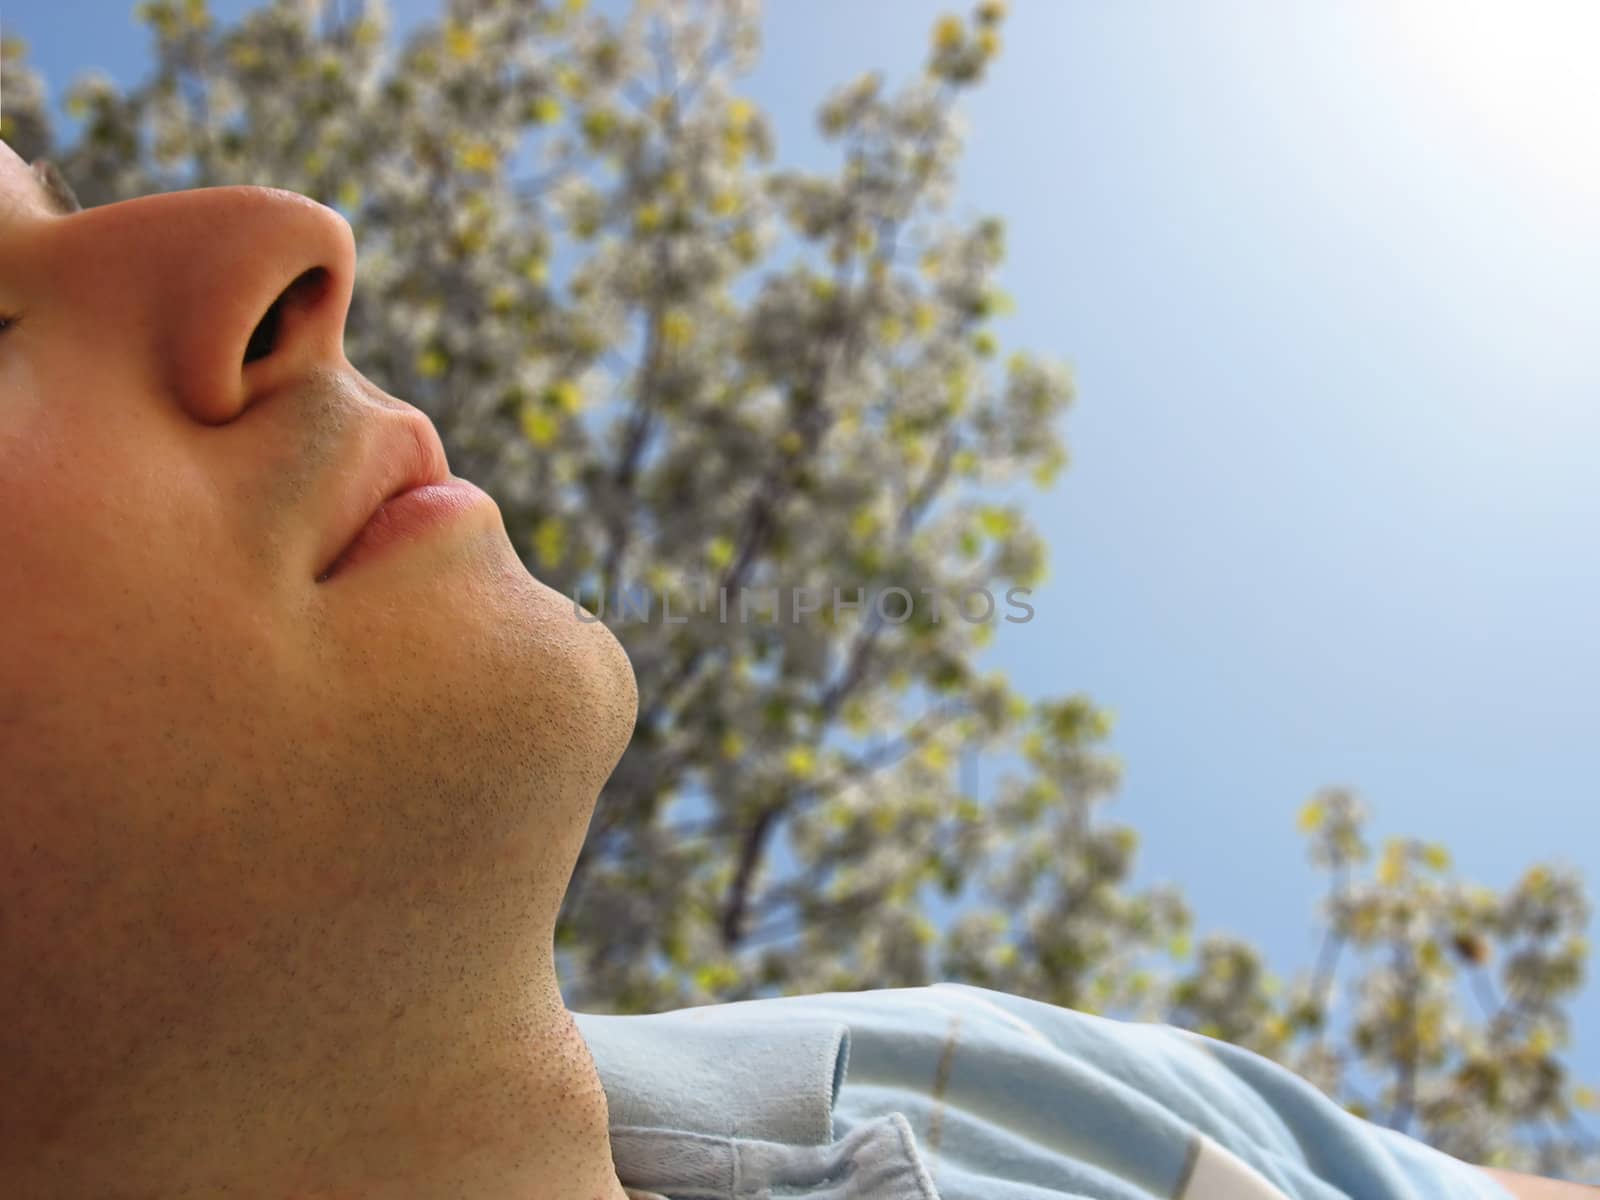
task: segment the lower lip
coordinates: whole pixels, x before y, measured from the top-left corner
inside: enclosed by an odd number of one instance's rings
[[[416,542],[437,526],[478,507],[495,503],[489,495],[467,480],[452,478],[446,482],[418,487],[392,498],[379,508],[353,540],[317,582],[325,582],[392,546]]]

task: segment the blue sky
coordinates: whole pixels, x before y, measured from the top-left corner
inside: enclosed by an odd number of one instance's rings
[[[1349,784],[1376,810],[1375,834],[1415,834],[1448,843],[1463,874],[1503,887],[1537,859],[1577,863],[1594,883],[1600,837],[1600,737],[1596,737],[1600,400],[1600,78],[1582,58],[1600,41],[1600,10],[1582,3],[1495,5],[1413,3],[1054,3],[1014,2],[998,67],[965,107],[971,129],[955,211],[1005,217],[1012,257],[999,276],[1017,309],[998,326],[1003,342],[1069,360],[1080,392],[1064,428],[1074,462],[1050,493],[1019,492],[1050,541],[1052,568],[1028,624],[1000,627],[989,659],[1033,696],[1084,690],[1113,712],[1126,783],[1109,814],[1141,831],[1139,882],[1181,882],[1206,929],[1228,929],[1259,943],[1283,972],[1311,961],[1318,884],[1293,823],[1298,807],[1321,785]],[[774,117],[782,160],[804,166],[832,162],[811,115],[824,89],[874,67],[902,79],[921,65],[929,23],[951,4],[902,0],[770,0],[762,64],[743,88]],[[147,44],[125,0],[11,0],[4,17],[57,89],[88,66],[130,83],[144,71]],[[1575,1065],[1600,1083],[1600,1031],[1580,1019]],[[393,5],[401,30],[439,9],[407,0]]]

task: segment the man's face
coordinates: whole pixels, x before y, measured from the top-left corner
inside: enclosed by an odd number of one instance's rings
[[[278,950],[357,899],[375,913],[506,873],[535,888],[551,929],[599,789],[631,736],[637,700],[630,663],[604,624],[578,620],[570,601],[527,574],[487,498],[323,582],[319,573],[385,493],[373,493],[375,469],[417,442],[418,411],[378,390],[346,362],[341,346],[355,263],[351,230],[339,214],[292,193],[247,187],[160,194],[61,216],[50,211],[30,167],[0,142],[0,319],[0,407],[0,969],[13,1000],[0,999],[0,1047],[78,1016],[80,1032],[134,1003],[185,1006],[279,934]],[[276,301],[275,336],[246,349]]]

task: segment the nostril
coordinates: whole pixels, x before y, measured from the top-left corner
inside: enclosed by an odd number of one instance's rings
[[[273,302],[251,335],[245,351],[244,363],[248,364],[270,354],[275,347],[285,303],[292,299],[301,304],[314,303],[326,286],[329,276],[325,268],[316,267],[303,272]]]
[[[248,364],[271,353],[275,342],[281,310],[282,299],[281,295],[269,308],[251,335],[244,354],[244,363]]]

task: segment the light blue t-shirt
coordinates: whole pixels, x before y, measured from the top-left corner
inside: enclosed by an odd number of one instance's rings
[[[635,1015],[572,1013],[594,1059],[608,1102],[612,1151],[619,1180],[638,1200],[1425,1200],[1512,1200],[1507,1192],[1477,1168],[1347,1112],[1293,1072],[1242,1048],[1165,1025],[1116,1021],[973,985],[940,982],[932,986],[778,997]]]

